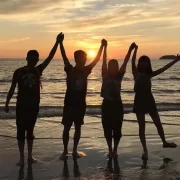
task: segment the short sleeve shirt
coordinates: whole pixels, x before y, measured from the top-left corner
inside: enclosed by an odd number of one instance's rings
[[[101,91],[101,98],[102,96],[105,100],[114,101],[121,100],[120,92],[121,90],[121,85],[122,79],[124,75],[125,74],[123,74],[119,72],[116,77],[110,77],[107,72],[107,69],[103,69],[102,71],[103,77],[103,79]]]
[[[39,66],[32,68],[24,67],[17,70],[16,71],[17,78],[18,88],[17,103],[23,105],[30,105],[28,106],[37,105],[40,103],[40,78],[42,75],[43,70],[42,65],[39,65]]]
[[[67,85],[67,89],[65,97],[65,104],[70,105],[74,105],[78,106],[85,105],[86,103],[87,85],[87,79],[92,70],[93,69],[89,66],[86,66],[81,69],[78,69],[69,64],[65,67],[65,71],[67,75],[67,82],[66,80]]]

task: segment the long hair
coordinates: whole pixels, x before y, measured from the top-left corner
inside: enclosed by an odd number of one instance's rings
[[[110,66],[112,64],[116,65],[118,68],[119,70],[119,65],[117,60],[115,59],[111,59],[110,61],[109,59],[108,66]]]
[[[152,74],[153,71],[152,68],[151,62],[149,57],[144,55],[145,56],[141,56],[138,62],[137,68],[138,72],[144,72],[142,73]],[[146,71],[145,71],[143,66],[140,65],[143,63],[147,63],[148,65]]]

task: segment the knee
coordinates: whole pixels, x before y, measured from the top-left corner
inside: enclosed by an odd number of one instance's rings
[[[30,135],[27,135],[26,139],[27,137],[27,140],[31,140],[30,141],[35,139],[35,138],[34,134]]]
[[[104,129],[104,137],[107,139],[112,140],[112,131],[108,129]]]
[[[119,141],[122,137],[122,135],[121,131],[117,131],[119,132],[115,131],[113,134],[113,136],[114,140],[115,140]]]
[[[139,128],[139,136],[145,136],[145,128]]]
[[[81,125],[75,125],[75,131],[77,132],[81,132]]]
[[[156,120],[154,123],[157,128],[161,127],[162,126],[160,122],[156,122]]]
[[[33,131],[34,130],[27,130],[27,134],[26,139],[29,140],[34,140],[35,138]]]
[[[69,134],[70,128],[71,127],[65,126],[64,127],[63,134]]]
[[[25,130],[21,129],[22,128],[17,128],[17,140],[20,141],[25,141]]]

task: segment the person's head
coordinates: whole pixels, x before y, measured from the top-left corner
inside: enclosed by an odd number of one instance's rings
[[[138,62],[137,68],[138,70],[138,72],[146,73],[147,74],[151,74],[152,73],[152,69],[151,62],[149,57],[144,55],[145,56],[141,56]]]
[[[35,50],[32,50],[28,51],[26,59],[28,63],[28,65],[33,67],[36,66],[37,62],[38,64],[39,58],[39,53]]]
[[[117,60],[115,59],[113,59],[109,61],[108,66],[108,73],[110,76],[114,76],[117,75],[117,74],[119,70],[119,65]]]
[[[74,55],[75,61],[77,66],[82,67],[86,64],[87,59],[87,55],[84,51],[80,50],[76,51],[75,50]]]

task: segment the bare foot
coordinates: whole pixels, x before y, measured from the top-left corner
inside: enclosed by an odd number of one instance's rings
[[[80,158],[81,157],[80,153],[79,155],[77,151],[73,151],[72,156],[75,158]]]
[[[20,167],[24,166],[24,159],[20,159],[18,163],[15,164],[18,166],[22,166]]]
[[[33,164],[37,163],[37,160],[35,158],[31,157],[27,159],[28,163]]]
[[[116,159],[118,158],[118,156],[117,152],[114,151],[112,155],[113,158]]]
[[[111,152],[110,151],[107,155],[108,158],[112,158],[113,157],[113,153]]]
[[[176,144],[171,142],[172,143],[166,142],[163,144],[163,148],[176,148],[178,146]]]
[[[142,155],[142,159],[143,161],[147,161],[148,159],[148,152],[144,152]]]
[[[61,160],[66,160],[67,158],[68,152],[63,152],[61,156],[58,158]]]

